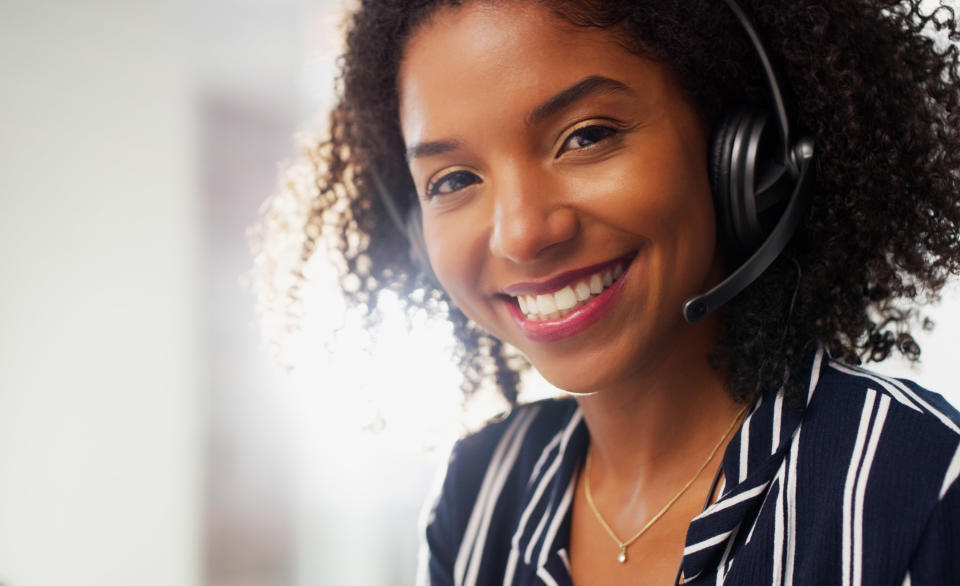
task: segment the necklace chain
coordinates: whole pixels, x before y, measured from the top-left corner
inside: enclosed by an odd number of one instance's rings
[[[585,494],[587,502],[597,520],[607,533],[619,545],[618,562],[623,563],[627,561],[626,549],[638,539],[665,514],[672,506],[692,485],[711,461],[736,424],[748,406],[745,406],[738,411],[725,432],[695,473],[673,497],[635,534],[625,541],[621,541],[595,505],[592,495],[590,483],[590,470],[591,464],[590,451],[587,453],[584,472],[585,476]]]

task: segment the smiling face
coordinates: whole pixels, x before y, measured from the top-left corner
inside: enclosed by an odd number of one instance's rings
[[[715,222],[706,169],[707,130],[667,67],[625,50],[609,31],[578,28],[533,3],[475,3],[439,10],[407,42],[398,80],[401,126],[423,214],[424,237],[435,274],[458,307],[491,334],[518,347],[550,382],[569,391],[587,392],[626,382],[664,359],[710,346],[716,332],[714,320],[692,325],[682,321],[681,302],[719,280],[722,265],[715,244]]]

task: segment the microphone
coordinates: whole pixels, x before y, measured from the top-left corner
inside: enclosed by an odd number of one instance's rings
[[[767,269],[786,246],[799,224],[808,202],[811,182],[813,174],[811,170],[814,153],[813,141],[809,138],[802,138],[796,144],[792,153],[792,158],[798,169],[797,180],[794,190],[782,215],[769,235],[759,248],[738,268],[730,275],[707,292],[687,299],[683,304],[683,317],[690,323],[695,323],[707,316],[710,312],[727,302],[747,287]]]

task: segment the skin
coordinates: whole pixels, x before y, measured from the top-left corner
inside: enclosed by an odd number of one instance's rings
[[[740,409],[723,389],[724,374],[709,367],[706,356],[718,336],[716,316],[692,325],[683,321],[680,310],[683,300],[719,281],[723,274],[722,256],[715,243],[715,221],[706,167],[708,129],[666,66],[626,51],[607,30],[578,29],[538,5],[519,3],[471,3],[459,8],[442,8],[417,30],[406,45],[398,79],[401,126],[421,204],[427,250],[436,275],[457,306],[490,333],[520,349],[550,382],[577,395],[591,438],[591,482],[595,503],[622,540],[636,533],[695,473]],[[724,446],[687,493],[628,552],[630,563],[616,563],[617,546],[599,525],[585,501],[581,474],[573,503],[570,558],[575,584],[672,583],[682,552],[687,524],[700,510]],[[509,313],[504,289],[519,282],[535,282],[636,252],[636,256],[611,309],[597,322],[575,335],[548,342],[528,340]],[[604,77],[624,86],[588,92],[531,124],[532,113],[563,91],[590,77]]]

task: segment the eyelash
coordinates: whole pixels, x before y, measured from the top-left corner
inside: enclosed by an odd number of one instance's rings
[[[480,182],[480,178],[475,174],[469,171],[462,169],[458,169],[442,176],[428,184],[426,191],[428,200],[444,193],[453,193],[476,183]],[[467,183],[460,188],[441,193],[438,189],[452,178],[465,176],[469,178]]]
[[[560,150],[557,154],[558,157],[568,150],[566,146],[574,137],[583,137],[589,132],[601,131],[602,136],[597,137],[593,140],[593,144],[578,147],[574,150],[586,149],[591,148],[604,140],[616,135],[619,131],[615,128],[609,126],[597,124],[590,124],[576,129],[567,136],[562,145]]]
[[[601,142],[619,133],[618,129],[606,125],[592,124],[575,129],[567,136],[556,156],[557,158],[569,150],[579,150],[592,148]],[[444,193],[450,194],[480,182],[480,178],[475,174],[467,170],[459,169],[441,176],[427,185],[426,194],[428,200]],[[591,144],[570,149],[566,148],[568,143],[574,138],[583,137],[589,133],[599,131],[602,135],[598,137],[594,137]],[[459,188],[444,192],[440,192],[438,188],[453,178],[458,178],[468,177],[467,182]]]

